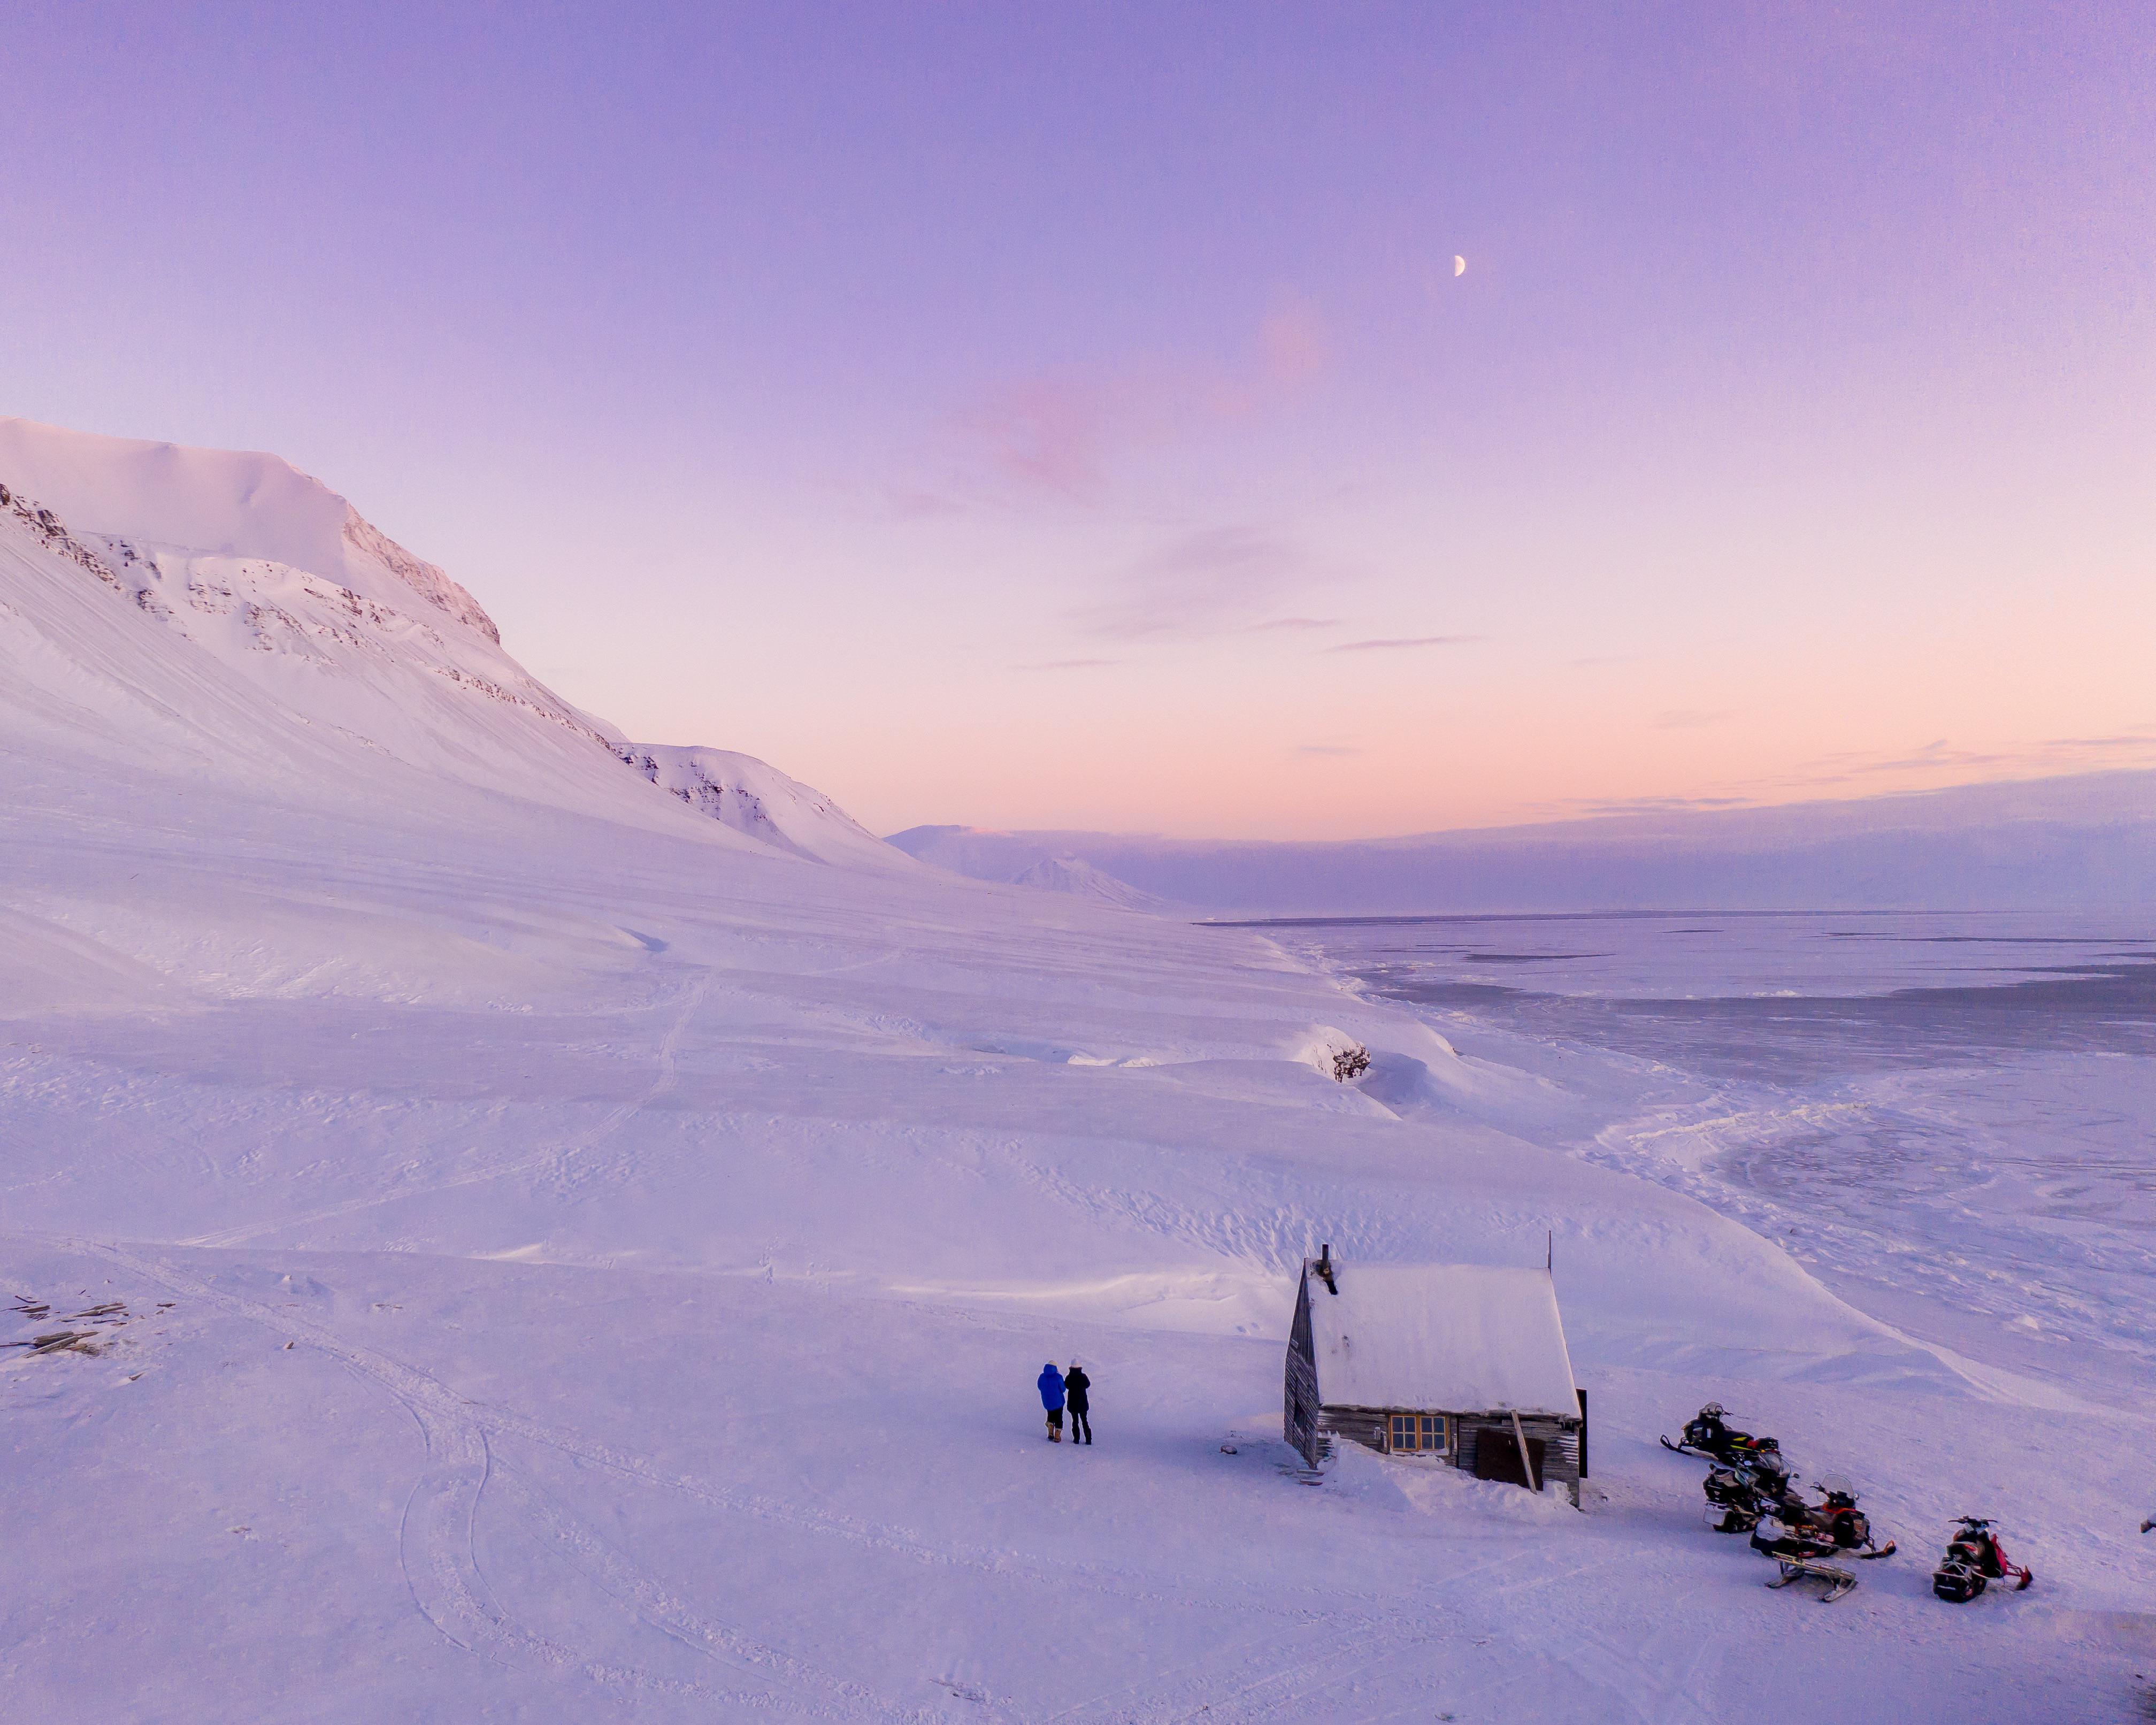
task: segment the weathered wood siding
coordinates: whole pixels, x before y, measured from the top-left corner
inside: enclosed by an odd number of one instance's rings
[[[1519,1422],[1528,1440],[1543,1445],[1542,1482],[1546,1486],[1553,1481],[1567,1488],[1578,1502],[1579,1473],[1579,1421],[1542,1415],[1522,1415]],[[1471,1473],[1476,1468],[1476,1448],[1482,1431],[1496,1431],[1512,1437],[1512,1420],[1507,1413],[1484,1413],[1455,1414],[1455,1465]]]
[[[1309,1275],[1306,1266],[1302,1276],[1286,1358],[1284,1390],[1284,1435],[1286,1442],[1301,1454],[1307,1466],[1315,1468],[1320,1461],[1322,1417],[1314,1358],[1314,1345],[1309,1306],[1310,1299]]]
[[[1553,1481],[1578,1502],[1580,1421],[1541,1415],[1522,1415],[1520,1424],[1529,1442],[1543,1446],[1538,1481],[1547,1489]],[[1389,1450],[1389,1418],[1394,1413],[1445,1412],[1439,1409],[1373,1409],[1322,1405],[1316,1419],[1317,1431],[1344,1438],[1383,1454]],[[1511,1414],[1501,1412],[1454,1413],[1449,1413],[1454,1449],[1442,1459],[1471,1474],[1476,1469],[1477,1442],[1484,1431],[1501,1432],[1508,1441],[1514,1436]],[[1316,1457],[1306,1449],[1306,1459],[1316,1466]]]
[[[1382,1453],[1387,1449],[1389,1441],[1387,1420],[1390,1411],[1330,1407],[1321,1409],[1318,1423],[1321,1430],[1348,1439]]]

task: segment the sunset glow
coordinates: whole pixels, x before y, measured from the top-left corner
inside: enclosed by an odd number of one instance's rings
[[[0,66],[1,217],[18,237],[0,285],[4,410],[85,429],[285,454],[475,591],[539,677],[638,737],[747,750],[826,788],[879,831],[932,820],[1299,838],[1404,833],[1656,803],[1771,802],[2156,762],[2156,534],[2148,506],[2156,199],[2140,161],[2156,125],[2148,15],[2071,8],[2035,33],[1945,7],[1845,19],[1711,8],[1636,26],[1403,8],[1331,14],[865,8],[447,21],[429,7],[287,13],[217,30],[162,13],[85,7],[52,10]],[[162,91],[221,90],[176,119]]]

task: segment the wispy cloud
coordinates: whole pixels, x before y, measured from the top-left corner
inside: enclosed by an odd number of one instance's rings
[[[2144,751],[2156,749],[2156,724],[2132,726],[2126,732],[2108,736],[2092,737],[2047,739],[2039,746],[2049,750],[2070,751],[2087,750],[2100,752],[2121,749]]]
[[[1072,621],[1090,633],[1116,639],[1216,634],[1249,629],[1250,614],[1275,603],[1286,590],[1320,578],[1324,571],[1295,541],[1265,528],[1233,525],[1183,533],[1117,571],[1109,578],[1107,598],[1072,613]]]
[[[1751,806],[1754,799],[1744,797],[1691,797],[1665,796],[1616,799],[1569,798],[1555,806],[1588,816],[1612,816],[1713,810]]]
[[[1845,753],[1821,757],[1807,765],[1823,783],[1855,777],[1897,773],[1982,773],[1995,769],[2055,773],[2080,767],[2091,769],[2129,764],[2138,757],[2156,762],[2156,726],[2138,726],[2106,736],[2046,739],[1980,748],[1954,746],[1948,738],[1936,739],[1902,755],[1884,756]]]
[[[890,488],[884,494],[881,513],[884,518],[896,522],[937,518],[965,512],[967,506],[954,498],[931,490]]]
[[[1475,644],[1486,640],[1486,636],[1460,634],[1408,638],[1383,638],[1339,644],[1317,650],[1329,654],[1399,650]]]
[[[1814,757],[1791,770],[1726,783],[1723,796],[1670,797],[1614,800],[1577,799],[1549,807],[1588,815],[1655,813],[1755,806],[1824,796],[1877,796],[1943,790],[1964,786],[2156,766],[2156,725],[2145,725],[2102,736],[2041,740],[1983,747],[1958,747],[1945,737],[1897,752],[1840,752]]]
[[[1342,619],[1289,617],[1249,624],[1246,632],[1254,633],[1281,632],[1306,632],[1342,627]]]
[[[1119,659],[1102,658],[1073,658],[1038,662],[1017,665],[1014,669],[1023,670],[1069,670],[1112,667],[1127,662]]]

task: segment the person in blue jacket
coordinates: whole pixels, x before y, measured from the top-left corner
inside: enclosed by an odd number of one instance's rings
[[[1065,1396],[1064,1379],[1052,1362],[1045,1364],[1036,1384],[1045,1410],[1048,1435],[1050,1441],[1060,1442]]]

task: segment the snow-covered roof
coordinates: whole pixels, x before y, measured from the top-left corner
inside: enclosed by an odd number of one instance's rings
[[[1335,1296],[1313,1269],[1307,1279],[1319,1399],[1329,1406],[1456,1411],[1509,1410],[1578,1417],[1578,1404],[1552,1278],[1543,1271],[1451,1265],[1360,1265],[1334,1262]]]

